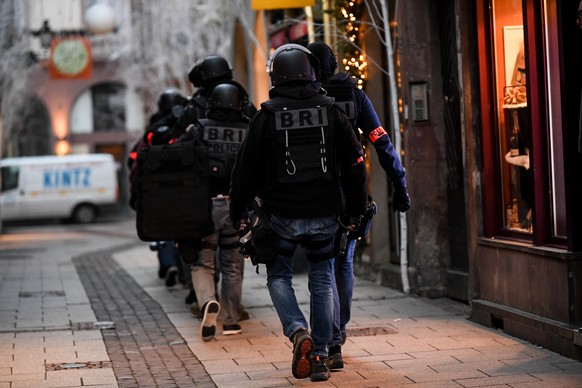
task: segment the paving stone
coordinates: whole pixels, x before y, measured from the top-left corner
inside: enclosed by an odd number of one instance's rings
[[[513,375],[502,376],[498,376],[490,377],[490,376],[479,378],[459,379],[455,379],[456,382],[460,384],[464,387],[474,387],[493,386],[497,385],[514,386],[514,384],[526,384],[536,383],[540,381],[540,380],[528,374],[511,374]],[[545,386],[549,387],[552,385],[547,385]]]
[[[210,375],[202,368],[194,369],[185,364],[201,364],[189,349],[186,343],[169,320],[159,304],[143,292],[142,288],[111,258],[111,254],[100,253],[79,257],[74,260],[81,280],[89,298],[97,320],[115,322],[115,328],[107,331],[103,336],[108,355],[112,362],[113,370],[121,387],[137,385],[142,386],[157,386],[156,378],[162,383],[169,378],[179,386],[196,386],[200,383],[206,384],[211,383]],[[165,373],[156,367],[162,363],[166,369]],[[95,357],[101,356],[93,353]]]

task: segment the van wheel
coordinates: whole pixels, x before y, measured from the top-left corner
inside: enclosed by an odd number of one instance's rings
[[[76,207],[73,213],[72,220],[77,223],[84,224],[92,223],[95,221],[97,214],[95,207],[91,205],[87,204],[81,204]]]

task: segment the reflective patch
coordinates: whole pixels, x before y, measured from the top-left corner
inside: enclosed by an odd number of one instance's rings
[[[349,120],[355,120],[356,118],[355,105],[353,101],[336,101],[334,104],[343,110],[346,114]]]
[[[275,124],[276,130],[280,130],[301,129],[306,128],[328,126],[328,121],[327,114],[324,108],[306,108],[297,110],[275,111]]]
[[[242,144],[238,143],[216,142],[210,142],[209,140],[208,145],[209,153],[213,155],[232,155],[237,154]]]
[[[246,134],[246,129],[240,128],[217,127],[211,126],[205,126],[204,131],[203,139],[209,142],[237,143],[242,143]]]
[[[375,143],[376,140],[385,135],[388,135],[382,126],[380,126],[378,127],[372,131],[370,133],[368,136],[371,142],[374,143]]]

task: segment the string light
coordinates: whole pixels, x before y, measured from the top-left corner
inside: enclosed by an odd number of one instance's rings
[[[341,58],[345,71],[355,77],[357,81],[357,88],[362,89],[367,78],[367,63],[365,59],[365,55],[356,48],[361,46],[360,37],[360,31],[359,27],[355,25],[362,15],[361,6],[362,0],[355,0],[351,1],[337,2],[340,16],[344,19],[338,23],[348,41],[354,44],[345,43],[338,46],[338,53]]]

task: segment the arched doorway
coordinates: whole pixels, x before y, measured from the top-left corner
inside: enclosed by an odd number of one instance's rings
[[[7,130],[4,136],[4,148],[2,153],[3,157],[31,156],[50,155],[54,154],[53,149],[53,142],[49,113],[44,103],[35,96],[27,95],[22,100],[27,102],[19,105],[15,110],[14,117],[15,119],[6,125]]]

